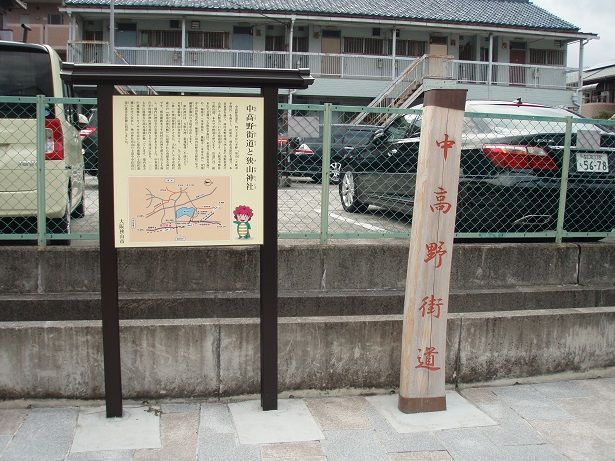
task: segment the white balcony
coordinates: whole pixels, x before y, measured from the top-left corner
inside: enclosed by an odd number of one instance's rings
[[[566,89],[566,75],[577,70],[576,68],[567,68],[559,66],[525,65],[493,62],[490,73],[488,62],[473,62],[452,60],[446,65],[449,67],[448,76],[461,82],[474,83],[490,83],[496,85],[522,86],[526,87]]]
[[[144,65],[169,65],[270,68],[309,68],[314,77],[342,79],[394,80],[417,58],[295,52],[252,51],[217,49],[118,47],[112,54],[108,42],[74,42],[68,44],[67,60],[77,63],[114,63]],[[566,73],[576,70],[559,66],[527,65],[465,61],[455,60],[450,57],[438,57],[430,56],[421,72],[424,77],[454,80],[462,83],[559,89],[566,90]]]

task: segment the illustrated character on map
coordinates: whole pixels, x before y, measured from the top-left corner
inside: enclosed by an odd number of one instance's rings
[[[249,222],[253,215],[253,210],[249,206],[245,205],[238,205],[233,212],[235,219],[234,224],[238,225],[237,226],[237,233],[239,239],[250,239],[250,232],[251,226]]]

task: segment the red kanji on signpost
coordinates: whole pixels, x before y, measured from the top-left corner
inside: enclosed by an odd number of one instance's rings
[[[450,211],[452,207],[451,203],[445,201],[447,192],[444,188],[438,186],[438,190],[433,193],[436,195],[436,203],[430,205],[431,212],[435,212],[440,211],[444,214],[446,214]]]
[[[444,140],[440,141],[436,141],[436,145],[444,151],[444,158],[445,162],[447,160],[448,150],[450,149],[456,144],[454,140],[449,140],[449,136],[446,132],[445,135]]]
[[[436,318],[440,318],[441,309],[443,305],[443,301],[442,298],[436,298],[434,295],[423,297],[419,310],[424,318],[426,314]]]
[[[425,90],[421,134],[414,185],[413,225],[411,231],[405,293],[398,409],[404,413],[422,413],[446,410],[445,380],[447,357],[447,317],[449,304],[450,276],[454,242],[454,231],[458,197],[461,157],[460,152],[463,142],[464,113],[466,90],[454,89]]]
[[[444,248],[444,241],[438,242],[433,242],[426,244],[426,250],[427,254],[424,260],[426,263],[436,258],[436,264],[435,268],[440,268],[442,264],[442,256],[448,252]]]
[[[440,367],[436,367],[435,360],[436,359],[435,355],[438,354],[436,347],[426,347],[424,352],[419,348],[417,357],[418,365],[415,366],[415,368],[423,368],[429,371],[436,371],[440,369]]]

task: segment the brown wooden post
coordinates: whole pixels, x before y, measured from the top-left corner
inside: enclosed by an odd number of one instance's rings
[[[266,205],[264,212],[263,222],[264,229],[263,244],[260,249],[260,349],[261,371],[261,406],[264,411],[278,410],[278,254],[278,191],[277,142],[277,115],[278,89],[274,87],[264,87],[261,92],[264,98],[264,118],[265,122],[264,133],[264,201]]]
[[[414,413],[446,410],[445,385],[446,329],[452,252],[459,177],[461,142],[466,94],[467,90],[440,90],[430,90],[425,93],[417,172],[405,298],[402,343],[399,410],[405,413]]]
[[[118,282],[117,251],[115,244],[114,205],[113,148],[113,123],[112,119],[114,86],[110,84],[100,84],[97,91],[98,99],[99,156],[100,160],[98,177],[99,183],[100,258],[101,298],[103,333],[103,349],[105,388],[106,412],[107,417],[121,417],[123,413],[121,373],[119,313]]]

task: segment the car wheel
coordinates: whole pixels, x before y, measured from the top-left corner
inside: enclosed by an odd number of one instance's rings
[[[47,220],[47,233],[56,234],[69,234],[71,227],[71,201],[70,188],[67,195],[66,210],[64,216],[60,218],[52,218]],[[67,239],[63,239],[55,240],[51,240],[51,245],[69,245],[71,240]]]
[[[98,160],[97,155],[92,152],[94,148],[93,146],[89,146],[85,149],[84,158],[84,167],[85,171],[88,175],[96,177],[98,174]]]
[[[85,215],[85,211],[84,198],[83,195],[79,203],[76,208],[75,208],[71,214],[71,218],[83,218]]]
[[[337,162],[332,162],[330,165],[330,183],[333,184],[338,184],[340,183],[341,173],[341,163]]]
[[[357,198],[357,186],[355,180],[355,175],[351,171],[347,171],[342,174],[341,181],[339,184],[339,192],[342,206],[345,211],[356,213],[361,213],[366,211],[368,207],[368,204],[360,202]]]
[[[72,212],[71,214],[71,218],[83,218],[85,215],[85,203],[84,205],[85,194],[83,193],[80,200],[78,205],[76,207]],[[84,186],[85,184],[85,176],[84,174],[83,181]],[[69,192],[70,194],[70,190],[69,188]]]

